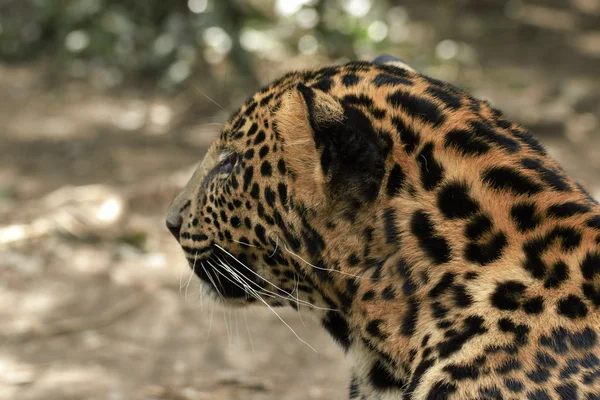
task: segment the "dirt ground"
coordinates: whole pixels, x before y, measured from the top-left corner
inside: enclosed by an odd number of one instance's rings
[[[49,89],[43,80],[44,62],[33,65],[0,67],[0,305],[0,399],[58,399],[284,400],[345,398],[349,370],[341,352],[315,323],[287,309],[280,312],[290,330],[269,310],[229,311],[198,298],[198,282],[190,274],[180,250],[164,226],[163,215],[171,199],[187,178],[228,115],[193,90],[171,99],[134,89],[105,93],[80,82]],[[434,27],[431,40],[450,34],[477,50],[478,64],[450,75],[452,80],[490,101],[539,137],[572,175],[579,179],[596,197],[600,197],[600,3],[578,0],[567,10],[537,7],[520,10],[522,22],[497,27],[487,20],[491,11],[483,7],[456,16],[463,30],[448,25],[446,17],[415,7],[414,15]],[[444,79],[452,70],[451,66],[428,71]],[[298,340],[292,330],[317,351]]]

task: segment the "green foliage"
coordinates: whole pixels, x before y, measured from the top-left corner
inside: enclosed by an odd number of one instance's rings
[[[218,65],[229,62],[236,66],[238,74],[256,80],[255,61],[261,59],[277,61],[298,54],[353,58],[395,41],[393,28],[406,19],[403,9],[397,7],[391,11],[385,1],[359,0],[133,0],[0,0],[0,58],[8,62],[23,62],[42,58],[49,59],[54,66],[55,74],[84,79],[92,77],[102,85],[115,86],[126,79],[150,77],[168,87],[176,86],[195,74],[211,75]]]

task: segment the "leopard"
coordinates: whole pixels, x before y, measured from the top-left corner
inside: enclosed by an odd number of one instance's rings
[[[228,120],[188,182],[169,207],[165,221],[202,286],[204,294],[227,307],[290,307],[313,316],[347,355],[352,371],[347,397],[360,400],[525,399],[532,400],[563,399],[600,400],[600,206],[585,188],[568,174],[529,131],[489,104],[455,85],[421,74],[399,58],[384,54],[370,61],[356,61],[289,73],[252,95]]]

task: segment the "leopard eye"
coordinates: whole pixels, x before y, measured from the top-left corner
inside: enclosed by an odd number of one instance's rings
[[[233,169],[237,163],[239,159],[238,155],[234,153],[233,153],[226,155],[219,163],[217,167],[221,173],[230,173]]]

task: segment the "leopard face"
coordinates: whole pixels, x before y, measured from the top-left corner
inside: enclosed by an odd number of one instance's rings
[[[531,135],[488,104],[451,85],[417,73],[397,59],[385,58],[289,74],[252,96],[230,119],[192,177],[168,210],[167,226],[179,241],[191,267],[214,299],[235,307],[258,302],[269,307],[287,305],[312,311],[329,333],[355,359],[349,398],[367,399],[600,398],[600,327],[597,309],[600,305],[600,208],[581,186],[569,178]]]

